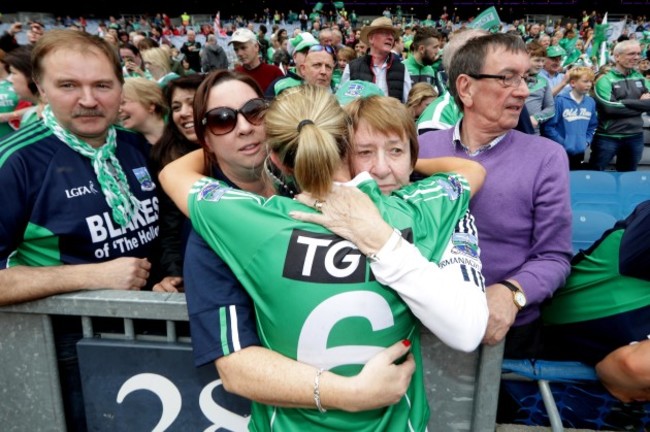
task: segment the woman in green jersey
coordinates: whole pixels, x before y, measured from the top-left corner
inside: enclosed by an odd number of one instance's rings
[[[274,197],[267,199],[235,189],[196,173],[196,156],[181,158],[164,169],[160,178],[164,188],[181,209],[189,214],[195,229],[229,265],[254,301],[260,337],[264,346],[285,356],[314,367],[313,406],[305,410],[300,403],[275,405],[254,403],[250,429],[262,430],[426,430],[428,410],[422,376],[423,372],[419,349],[419,323],[409,308],[412,301],[448,302],[448,310],[457,319],[446,320],[457,333],[473,332],[473,349],[480,343],[487,319],[487,305],[480,289],[474,304],[445,293],[456,292],[457,275],[447,274],[428,260],[439,261],[444,255],[457,223],[466,213],[471,187],[481,183],[483,174],[465,177],[443,173],[401,189],[396,197],[386,197],[366,173],[351,180],[346,160],[349,154],[348,118],[331,94],[317,87],[303,86],[286,92],[274,101],[266,116],[266,141],[272,163],[292,179],[296,186],[318,198],[312,204],[317,210],[323,206],[334,181],[351,182],[370,196],[390,224],[377,225],[378,243],[361,250],[319,226],[295,221],[288,216],[289,212],[308,208],[293,200]],[[355,376],[377,352],[404,339],[412,346],[415,363],[415,373],[404,395],[388,407],[357,412],[346,412],[335,395],[325,391],[337,375]],[[417,268],[430,264],[428,275],[446,290],[431,290],[424,296],[409,291],[409,274],[395,281],[389,289],[377,282],[396,269],[386,257],[396,254],[406,258],[403,264],[416,263]],[[210,147],[211,138],[237,132],[237,123],[250,119],[245,103],[234,112],[234,123],[226,125],[224,121],[233,118],[218,106],[208,110],[195,109],[195,123],[202,123],[207,151],[223,151]]]

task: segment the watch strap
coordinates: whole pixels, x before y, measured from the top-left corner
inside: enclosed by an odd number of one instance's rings
[[[526,300],[525,293],[513,283],[506,280],[503,280],[498,283],[505,286],[512,291],[513,295],[513,300],[516,307],[520,310],[525,306]],[[523,296],[523,304],[517,300],[518,296]]]
[[[515,292],[521,291],[521,289],[511,282],[506,280],[503,280],[497,283],[504,285],[505,286],[512,291]]]

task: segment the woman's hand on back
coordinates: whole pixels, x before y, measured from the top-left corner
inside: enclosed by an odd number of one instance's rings
[[[311,212],[294,211],[290,212],[290,216],[297,220],[309,222],[321,225],[343,238],[353,242],[364,255],[377,252],[386,242],[392,233],[394,229],[383,220],[375,205],[367,195],[355,187],[338,185],[334,185],[329,195],[322,200],[318,200],[308,193],[304,192],[295,196],[296,200],[319,211],[315,213]],[[323,203],[316,207],[318,202]]]

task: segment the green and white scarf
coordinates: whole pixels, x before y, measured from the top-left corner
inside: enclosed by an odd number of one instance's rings
[[[131,220],[140,207],[140,201],[131,193],[126,176],[115,154],[116,144],[116,133],[113,125],[109,128],[105,144],[96,149],[63,128],[56,119],[49,105],[43,109],[44,124],[53,131],[56,136],[73,150],[90,159],[102,191],[109,206],[112,210],[112,219],[121,226],[126,226]]]

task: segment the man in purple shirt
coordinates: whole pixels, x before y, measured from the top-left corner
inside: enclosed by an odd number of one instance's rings
[[[514,130],[529,93],[525,78],[530,65],[525,45],[521,38],[503,34],[492,34],[470,40],[453,57],[449,73],[450,91],[464,115],[454,128],[426,133],[420,136],[420,157],[456,156],[472,159],[481,163],[487,170],[486,183],[469,204],[479,231],[490,315],[484,343],[497,344],[506,337],[505,356],[509,358],[532,358],[538,355],[541,325],[539,305],[542,301],[550,297],[564,282],[569,273],[571,253],[571,216],[567,157],[561,146],[545,138],[524,134]]]

